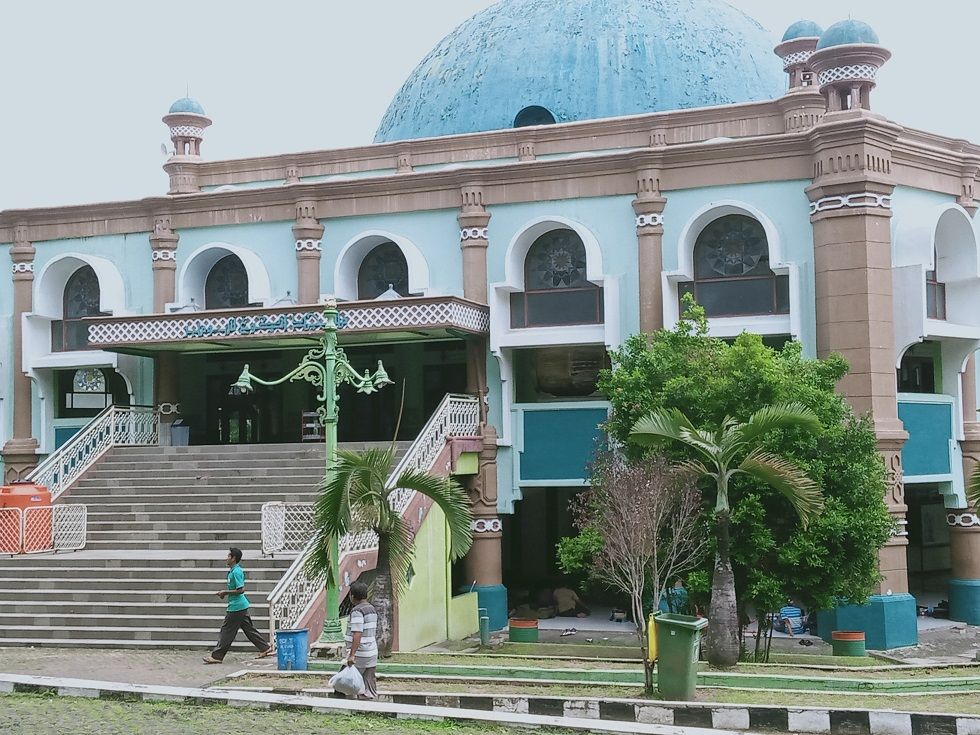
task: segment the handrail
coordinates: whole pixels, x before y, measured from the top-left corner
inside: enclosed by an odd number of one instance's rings
[[[52,503],[62,494],[107,451],[116,446],[147,446],[159,444],[159,414],[152,407],[111,405],[103,410],[90,422],[27,475],[26,480],[47,487],[51,494]]]
[[[386,487],[392,488],[404,471],[411,469],[423,471],[430,470],[449,437],[477,435],[479,428],[479,398],[470,395],[447,394],[389,476]],[[306,560],[312,551],[313,541],[312,537],[268,596],[270,631],[274,637],[278,627],[294,627],[307,613],[316,601],[325,581],[322,575],[315,578],[309,576],[306,570]],[[340,562],[349,554],[360,553],[377,547],[377,535],[370,530],[345,535],[339,542]],[[391,500],[394,508],[403,514],[409,506],[416,491],[403,492],[399,491],[392,495]]]

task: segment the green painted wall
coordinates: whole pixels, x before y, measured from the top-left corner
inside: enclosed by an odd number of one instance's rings
[[[478,632],[478,606],[477,595],[474,591],[450,598],[448,602],[448,624],[447,639],[452,640],[461,640]]]
[[[445,516],[437,506],[432,506],[416,537],[413,565],[415,574],[398,601],[398,648],[402,651],[411,651],[448,639],[447,605],[449,587],[447,547],[448,543]]]

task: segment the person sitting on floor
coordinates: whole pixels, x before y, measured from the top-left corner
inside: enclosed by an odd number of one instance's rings
[[[804,615],[803,610],[794,604],[792,600],[788,600],[786,605],[781,608],[778,614],[778,624],[777,629],[784,631],[791,637],[795,637],[795,635],[804,633],[806,629],[804,623]]]
[[[558,617],[575,617],[584,618],[590,616],[590,611],[582,602],[575,591],[566,586],[559,586],[554,590],[553,595]]]
[[[666,613],[688,614],[689,610],[689,598],[688,591],[684,588],[682,579],[679,577],[675,579],[673,587],[666,589],[662,594],[658,608],[661,612]]]

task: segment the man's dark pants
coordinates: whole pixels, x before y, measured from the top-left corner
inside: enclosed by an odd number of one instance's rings
[[[214,659],[222,660],[232,645],[240,628],[244,632],[249,641],[261,651],[266,651],[269,647],[269,643],[253,624],[249,614],[250,610],[248,608],[239,611],[227,612],[220,631],[218,644],[211,655]]]

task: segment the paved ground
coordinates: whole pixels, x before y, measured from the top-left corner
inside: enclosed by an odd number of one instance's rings
[[[254,654],[230,652],[222,665],[203,665],[202,658],[208,651],[150,651],[26,648],[0,648],[0,672],[44,676],[54,676],[140,684],[154,684],[170,686],[205,686],[232,673],[244,669],[275,670],[275,659],[256,660]]]

